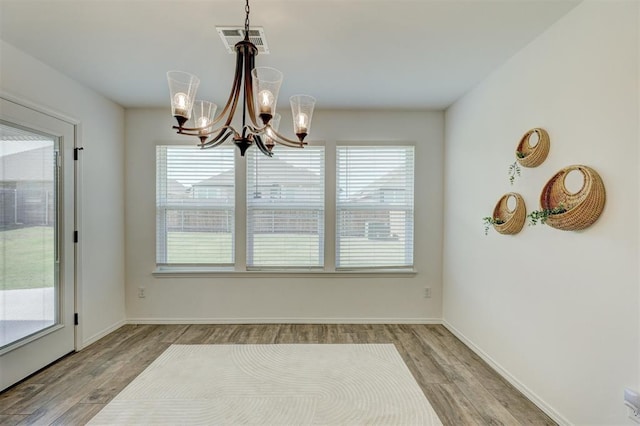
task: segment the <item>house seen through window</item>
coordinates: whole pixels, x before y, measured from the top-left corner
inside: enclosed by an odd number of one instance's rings
[[[250,150],[247,154],[247,266],[251,268],[286,267],[321,268],[324,263],[324,146],[309,146],[302,149],[278,147],[271,159],[256,150]]]
[[[246,231],[246,268],[259,270],[280,269],[328,269],[325,260],[325,242],[330,238],[335,249],[335,270],[413,268],[414,188],[414,149],[413,145],[365,146],[340,146],[336,148],[336,162],[330,165],[325,161],[325,146],[308,146],[303,149],[279,147],[271,159],[254,149],[248,151],[244,159],[246,191],[240,203],[236,199],[236,168],[234,147],[219,147],[209,150],[180,146],[158,146],[157,151],[157,264],[161,266],[196,266],[235,267],[236,224]],[[326,173],[335,174],[335,202],[330,211],[326,211]],[[335,217],[335,229],[325,229],[326,214]]]
[[[191,147],[158,146],[156,159],[157,171],[156,200],[157,204],[156,231],[157,244],[156,261],[158,265],[234,265],[235,195],[235,176],[234,147],[221,147],[214,150],[203,150]]]
[[[336,268],[379,268],[412,267],[413,260],[414,146],[376,146],[372,147],[354,146],[338,146],[337,151],[337,194],[336,211],[337,219]]]

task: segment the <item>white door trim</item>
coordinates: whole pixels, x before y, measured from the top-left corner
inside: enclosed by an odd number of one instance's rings
[[[0,389],[4,388],[27,375],[45,366],[57,358],[77,349],[80,335],[73,321],[74,313],[78,312],[80,283],[77,279],[79,266],[76,256],[78,251],[77,244],[73,244],[73,232],[78,229],[77,211],[80,204],[76,194],[77,166],[74,160],[74,150],[79,144],[79,122],[61,114],[0,91],[2,118],[10,123],[62,138],[58,147],[60,166],[59,172],[60,212],[57,216],[61,258],[60,271],[58,319],[59,323],[21,342],[3,353],[0,358],[6,374],[1,374]],[[11,366],[21,366],[13,371]]]

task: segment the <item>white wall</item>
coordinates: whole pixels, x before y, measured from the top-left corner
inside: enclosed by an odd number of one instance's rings
[[[81,188],[80,267],[78,295],[80,308],[79,345],[85,346],[124,322],[124,198],[123,194],[124,166],[124,109],[93,91],[82,86],[41,62],[7,43],[0,41],[0,89],[8,94],[33,104],[79,120],[80,142],[85,148],[81,154],[82,158]]]
[[[174,322],[181,321],[224,322],[262,322],[279,321],[302,322],[360,321],[369,322],[423,322],[441,319],[442,178],[444,113],[440,112],[395,112],[319,111],[315,113],[311,140],[325,140],[328,152],[336,141],[398,140],[416,142],[415,264],[418,274],[406,277],[350,277],[342,275],[305,276],[295,275],[264,275],[250,276],[246,274],[202,277],[154,277],[155,261],[155,145],[176,143],[193,144],[193,140],[175,134],[171,128],[174,123],[168,109],[141,109],[126,111],[126,295],[127,317],[134,322]],[[287,134],[291,134],[290,118],[283,116],[281,129]],[[422,298],[424,286],[431,286],[433,294],[431,299]],[[146,296],[143,300],[137,297],[138,287],[146,287]]]
[[[639,389],[639,216],[639,66],[638,3],[630,1],[583,2],[456,103],[446,113],[445,187],[444,298],[443,307],[445,323],[546,408],[558,421],[579,424],[631,424],[623,404],[624,387]],[[517,236],[504,236],[492,231],[485,237],[480,219],[491,214],[498,197],[511,190],[522,193],[529,211],[537,208],[541,188],[560,168],[573,164],[586,164],[600,173],[607,189],[607,202],[602,216],[592,227],[580,232],[565,232],[545,226],[526,227]],[[507,179],[507,166],[515,160],[514,152],[521,135],[534,126],[548,129],[552,146],[547,160],[539,168],[525,169],[512,188]]]

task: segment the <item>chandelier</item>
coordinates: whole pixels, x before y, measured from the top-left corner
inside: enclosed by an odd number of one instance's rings
[[[195,99],[200,80],[194,75],[179,71],[171,71],[167,73],[170,93],[172,114],[179,124],[173,127],[180,134],[198,137],[201,142],[197,145],[203,148],[211,148],[221,145],[231,136],[243,157],[248,148],[254,144],[267,156],[272,156],[272,150],[276,143],[286,146],[301,148],[305,145],[304,139],[309,132],[316,98],[308,95],[295,95],[290,98],[294,130],[298,140],[289,139],[278,133],[280,115],[275,112],[279,90],[283,77],[282,73],[274,68],[262,67],[255,67],[255,58],[258,52],[257,48],[249,39],[249,1],[246,0],[245,10],[244,39],[234,45],[237,53],[235,73],[229,97],[222,111],[216,119],[215,114],[218,106],[211,102]],[[242,127],[239,131],[231,125],[239,102],[242,102]]]

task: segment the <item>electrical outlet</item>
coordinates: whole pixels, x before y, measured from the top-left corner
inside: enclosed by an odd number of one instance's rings
[[[429,287],[425,287],[424,290],[424,298],[431,298],[431,288]]]
[[[139,287],[138,290],[138,298],[145,298],[146,296],[145,292],[145,288],[143,287]]]

